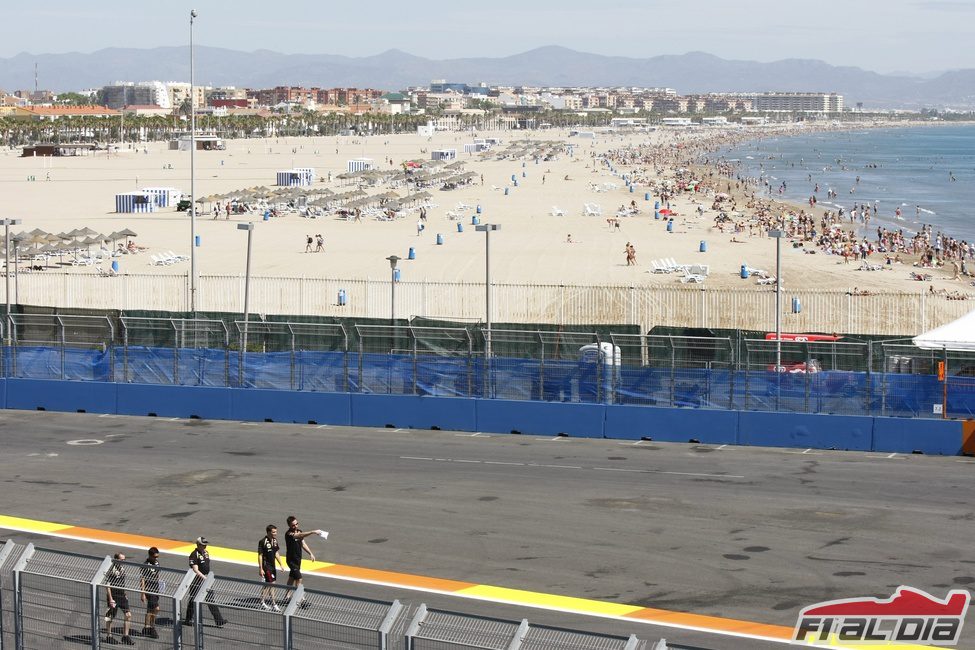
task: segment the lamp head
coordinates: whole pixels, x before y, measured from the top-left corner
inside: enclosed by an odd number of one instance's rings
[[[391,269],[395,269],[397,266],[398,261],[402,258],[399,257],[394,255],[386,258],[390,263]]]
[[[197,11],[195,9],[191,9],[191,14],[190,12],[191,19],[195,19],[198,15]]]

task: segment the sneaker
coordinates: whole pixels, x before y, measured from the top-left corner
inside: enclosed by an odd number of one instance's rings
[[[149,628],[148,636],[154,639],[158,639],[159,637],[157,630],[153,627],[154,628]]]
[[[267,602],[263,601],[262,600],[261,605],[262,609],[266,611],[270,611],[271,607]]]
[[[222,628],[226,625],[226,621],[224,620],[223,620],[216,622],[216,624],[215,624],[217,628]]]
[[[130,636],[126,635],[124,636],[123,636],[121,640],[122,644],[127,645],[135,645],[134,641],[132,640]]]
[[[277,612],[281,612],[282,611],[280,607],[275,603],[272,607],[273,611]]]
[[[147,637],[150,636],[150,628],[146,627],[143,627],[141,631],[141,636]]]

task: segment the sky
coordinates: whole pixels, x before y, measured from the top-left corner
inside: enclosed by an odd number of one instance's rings
[[[559,45],[590,53],[639,58],[701,50],[724,58],[767,62],[789,58],[813,59],[885,73],[898,72],[927,73],[975,66],[975,0],[560,0],[370,0],[366,2],[335,2],[328,0],[188,0],[189,5],[160,0],[46,0],[42,3],[12,3],[2,11],[8,27],[0,44],[0,58],[22,53],[90,52],[109,47],[143,48],[187,44],[190,8],[198,10],[195,34],[197,44],[249,51],[263,49],[287,53],[371,55],[393,48],[428,58],[503,57],[546,45]]]

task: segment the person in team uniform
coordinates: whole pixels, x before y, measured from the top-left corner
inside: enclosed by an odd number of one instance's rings
[[[307,552],[311,560],[315,562],[315,556],[304,540],[308,536],[321,534],[320,530],[304,532],[298,528],[298,519],[293,515],[286,518],[289,528],[286,534],[286,561],[289,571],[288,585],[297,587],[302,581],[301,567],[303,552]]]
[[[206,577],[210,572],[210,557],[207,550],[208,542],[205,537],[201,536],[195,539],[196,547],[189,557],[189,566],[196,576],[189,591],[188,604],[184,624],[192,626],[194,615],[194,600],[203,584]],[[220,610],[215,604],[208,602],[207,605],[217,627],[223,627],[226,622]]]
[[[266,528],[266,535],[259,541],[257,550],[259,571],[262,579],[269,586],[262,588],[261,603],[263,609],[268,610],[281,611],[275,600],[272,586],[276,581],[276,573],[277,567],[282,565],[279,550],[279,544],[277,538],[277,527],[270,523]]]
[[[155,627],[156,618],[159,611],[159,559],[159,551],[157,547],[150,547],[147,553],[147,557],[141,570],[140,584],[141,600],[144,604],[146,609],[144,624],[142,631],[143,637],[158,638],[158,633]]]
[[[125,569],[121,562],[125,560],[125,555],[117,552],[113,557],[114,561],[108,571],[106,577],[109,587],[107,591],[107,604],[108,608],[104,617],[106,638],[105,643],[110,644],[119,644],[113,635],[112,624],[117,613],[121,611],[124,617],[123,632],[121,643],[127,645],[135,645],[130,636],[131,612],[126,592],[124,588],[126,581]]]

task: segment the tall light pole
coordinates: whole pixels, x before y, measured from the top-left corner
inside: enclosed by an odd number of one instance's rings
[[[776,353],[776,368],[777,372],[782,372],[781,345],[781,283],[782,279],[781,274],[781,240],[785,235],[784,231],[780,229],[769,230],[768,235],[776,240],[776,284],[775,313]]]
[[[8,346],[11,340],[10,333],[10,319],[11,301],[10,278],[9,268],[10,264],[10,225],[17,225],[21,223],[21,219],[8,219],[3,219],[4,231],[5,253],[5,282],[6,300],[5,325],[4,330],[6,334],[6,339]]]
[[[15,235],[12,239],[13,243],[14,257],[14,303],[19,305],[19,248],[20,242],[24,240],[23,236]]]
[[[391,322],[394,326],[396,316],[395,311],[396,303],[395,299],[396,271],[398,262],[401,258],[397,256],[393,255],[386,258],[390,262],[391,274]]]
[[[248,334],[249,312],[249,289],[251,269],[252,245],[252,237],[255,226],[253,222],[237,224],[237,229],[247,231],[247,249],[245,271],[244,308],[242,340],[240,359],[239,378],[239,384],[243,384],[244,355],[246,355]]]
[[[191,228],[190,259],[190,312],[195,315],[196,309],[196,299],[197,281],[195,248],[196,244],[196,217],[195,174],[196,127],[195,110],[195,75],[194,44],[193,36],[194,21],[198,14],[194,8],[190,13],[190,125],[191,131],[190,138],[191,154],[190,158],[191,186],[190,190],[191,200],[190,208]]]
[[[496,224],[480,224],[475,227],[475,231],[481,231],[485,233],[485,304],[486,308],[485,327],[485,357],[490,359],[491,353],[491,335],[490,337],[492,315],[491,302],[490,248],[490,232],[499,230],[501,226]]]

